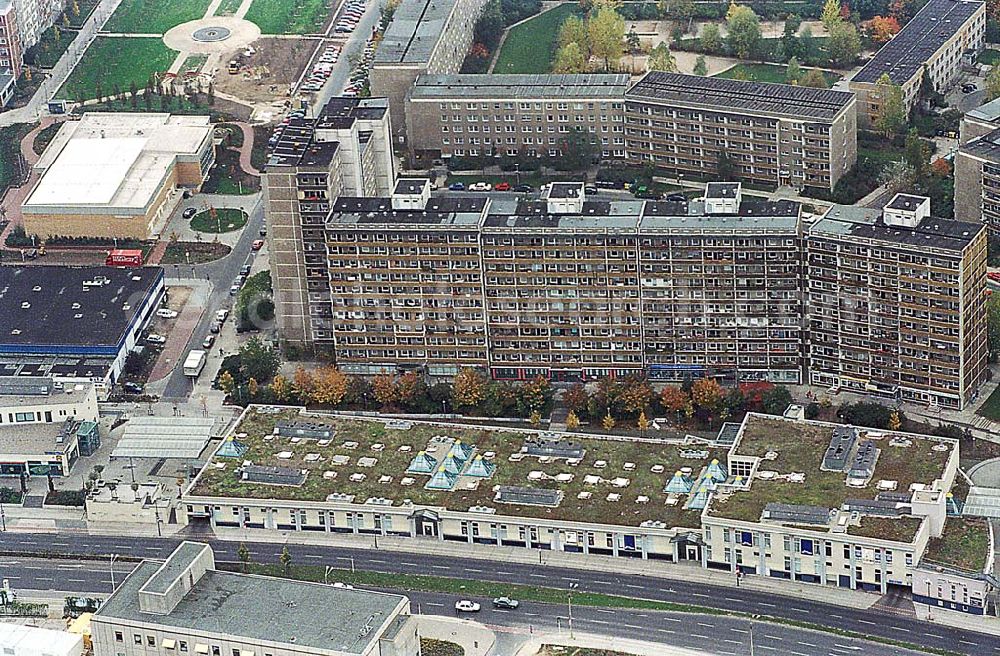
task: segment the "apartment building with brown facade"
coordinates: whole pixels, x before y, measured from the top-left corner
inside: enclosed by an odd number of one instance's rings
[[[406,129],[410,154],[416,163],[456,157],[506,157],[539,158],[560,156],[569,136],[576,131],[585,134],[597,153],[605,160],[625,159],[624,118],[624,95],[630,78],[624,74],[482,74],[430,75],[418,76],[406,96]]]
[[[805,245],[808,318],[808,360],[811,383],[949,408],[962,408],[986,380],[986,228],[982,224],[932,218],[929,198],[899,194],[882,210],[836,205],[808,229]]]
[[[663,175],[692,179],[710,179],[729,174],[753,185],[811,187],[830,190],[857,160],[857,123],[855,94],[779,84],[733,80],[672,73],[650,72],[625,93],[626,150],[629,162],[638,165],[654,164]]]

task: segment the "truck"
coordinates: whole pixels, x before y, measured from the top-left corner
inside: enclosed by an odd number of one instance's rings
[[[137,249],[112,249],[107,255],[105,265],[113,267],[141,267],[143,263],[143,254],[141,250]]]
[[[206,351],[202,350],[191,350],[183,364],[183,371],[186,376],[195,378],[200,374],[206,363]]]

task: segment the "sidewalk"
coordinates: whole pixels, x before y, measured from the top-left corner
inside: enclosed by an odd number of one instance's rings
[[[462,646],[465,656],[487,656],[496,642],[496,634],[484,625],[474,621],[435,615],[422,615],[416,615],[418,623],[418,632],[421,637],[451,642]]]
[[[518,650],[515,656],[535,656],[544,644],[574,647],[585,647],[610,650],[643,656],[654,654],[658,656],[711,656],[707,652],[657,643],[651,643],[643,641],[585,633],[574,631],[572,639],[567,632],[548,634],[532,638]]]

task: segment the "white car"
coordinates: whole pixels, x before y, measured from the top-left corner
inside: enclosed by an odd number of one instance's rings
[[[456,612],[479,612],[481,607],[479,603],[473,601],[467,600],[461,600],[455,603],[455,608]]]
[[[482,182],[477,182],[470,185],[469,190],[475,192],[484,192],[492,190],[492,185],[490,183]]]
[[[170,319],[176,318],[179,315],[176,311],[166,308],[162,308],[157,310],[156,315],[161,318]]]
[[[147,342],[155,344],[165,344],[167,340],[164,336],[158,334],[152,333],[154,334],[149,334],[146,338]]]

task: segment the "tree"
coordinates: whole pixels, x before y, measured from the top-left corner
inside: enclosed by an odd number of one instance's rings
[[[300,366],[296,370],[293,376],[293,383],[294,389],[301,402],[307,404],[313,401],[313,393],[315,386],[315,381],[313,375]]]
[[[987,344],[990,361],[996,361],[1000,352],[1000,294],[995,293],[990,295],[986,305],[987,317]]]
[[[404,408],[410,411],[414,411],[418,410],[426,403],[428,390],[426,382],[421,375],[413,371],[409,371],[400,376],[397,382],[397,386],[399,402]]]
[[[898,411],[893,411],[890,415],[887,427],[893,431],[898,431],[901,427],[902,423]]]
[[[637,420],[637,427],[640,432],[640,435],[644,434],[646,430],[648,430],[650,426],[650,423],[646,416],[644,411],[640,413],[640,414]]]
[[[659,400],[661,405],[666,412],[679,416],[684,410],[690,400],[688,394],[678,387],[668,385],[661,390]]]
[[[473,40],[486,46],[490,50],[495,49],[499,43],[505,27],[505,23],[499,0],[490,0],[484,6],[475,24]]]
[[[700,45],[705,52],[711,54],[717,54],[722,48],[723,42],[718,25],[711,23],[703,27],[700,39]]]
[[[580,420],[574,412],[570,411],[567,416],[566,421],[566,426],[568,430],[573,431],[579,429],[581,423]]]
[[[708,70],[706,60],[704,54],[699,54],[696,60],[692,73],[695,75],[703,76],[707,76]]]
[[[242,570],[245,574],[247,572],[251,557],[250,551],[245,544],[241,542],[238,548],[238,557],[241,562],[242,566]]]
[[[616,424],[615,420],[610,413],[605,415],[602,421],[602,426],[606,432],[611,432],[614,428]]]
[[[591,167],[599,153],[594,138],[581,126],[575,126],[559,143],[560,159],[553,164],[558,168],[565,171],[581,171]]]
[[[804,57],[809,56],[816,51],[815,41],[811,27],[812,26],[806,25],[802,27],[799,33],[798,40],[798,51],[799,55]]]
[[[865,28],[870,39],[875,45],[880,46],[886,43],[896,34],[900,31],[901,27],[899,22],[896,17],[890,16],[876,16],[865,24]]]
[[[291,387],[287,379],[280,374],[275,376],[270,385],[272,395],[279,402],[283,402],[287,400],[291,392]]]
[[[625,40],[627,50],[631,54],[637,53],[640,49],[640,40],[638,35],[633,28],[627,34]]]
[[[930,149],[920,136],[917,128],[911,128],[907,133],[904,149],[904,159],[913,172],[915,180],[921,180],[929,175],[929,161],[931,154]]]
[[[616,63],[622,56],[625,31],[625,22],[621,15],[610,6],[602,5],[597,11],[596,15],[592,15],[587,25],[591,52],[595,57],[604,60],[604,70],[610,70],[612,61]]]
[[[899,85],[894,84],[887,73],[883,73],[876,83],[882,96],[882,100],[878,115],[875,123],[877,128],[887,137],[900,131],[907,122],[907,112],[904,102],[902,90]]]
[[[235,381],[232,375],[229,371],[224,371],[219,375],[218,382],[218,386],[227,396],[231,396],[235,388]]]
[[[671,15],[676,18],[681,25],[685,32],[690,28],[690,21],[694,16],[696,8],[693,0],[674,0],[671,4]]]
[[[529,422],[532,426],[536,427],[540,425],[542,420],[541,413],[537,410],[533,410],[529,416]]]
[[[462,368],[454,378],[452,388],[452,398],[454,405],[457,409],[475,408],[481,405],[485,399],[487,388],[487,380],[482,374],[471,368]]]
[[[619,385],[616,402],[624,414],[633,416],[644,411],[652,402],[654,395],[652,388],[648,381],[638,377],[629,377]]]
[[[292,557],[286,545],[282,550],[282,551],[279,557],[279,561],[286,576],[290,570],[292,562]]]
[[[991,101],[999,97],[1000,97],[1000,65],[994,65],[985,78],[986,101]]]
[[[861,41],[856,29],[851,23],[841,22],[834,25],[827,43],[827,50],[832,64],[842,66],[852,64],[857,60],[861,50]]]
[[[787,63],[785,79],[788,84],[797,84],[801,74],[801,69],[798,60],[795,56],[792,56]]]
[[[399,398],[398,389],[395,378],[390,374],[378,374],[372,380],[372,388],[374,396],[377,402],[384,406],[388,406],[397,403]]]
[[[798,82],[799,86],[815,88],[827,88],[828,86],[826,78],[822,71],[816,68],[807,70],[799,79]]]
[[[724,393],[721,386],[715,379],[709,378],[702,378],[692,383],[691,396],[692,401],[696,408],[705,412],[710,413],[717,411],[720,407],[723,399]]]
[[[737,56],[742,59],[748,59],[758,50],[762,37],[759,18],[750,7],[736,6],[730,13],[727,23],[728,39],[730,47]]]
[[[574,43],[578,45],[585,58],[589,50],[589,38],[587,26],[583,20],[576,16],[569,16],[563,23],[560,29],[558,37],[558,44],[560,48],[572,43]]]
[[[879,175],[878,183],[890,191],[899,191],[909,186],[913,183],[915,176],[913,169],[903,159],[892,161],[885,165]]]
[[[647,69],[652,71],[669,72],[677,72],[677,67],[675,58],[665,42],[660,42],[650,53],[647,62]]]
[[[247,382],[247,390],[251,399],[256,398],[259,391],[259,385],[255,378],[251,377]]]
[[[775,415],[782,415],[792,402],[792,395],[786,386],[778,385],[764,392],[762,399],[762,409],[765,413]]]
[[[578,44],[572,42],[557,49],[553,63],[553,72],[574,74],[584,72],[587,67],[587,62]]]
[[[314,384],[312,392],[312,398],[314,402],[336,406],[342,402],[345,396],[348,382],[347,377],[334,366],[325,366],[316,370],[314,374]]]
[[[270,381],[277,372],[281,362],[278,351],[274,348],[266,345],[257,337],[253,337],[242,346],[239,352],[241,365],[240,370],[245,380],[253,378],[259,381]]]
[[[578,415],[587,412],[588,405],[590,397],[583,384],[576,383],[567,390],[564,394],[562,400],[563,405],[568,409],[570,413]]]
[[[839,0],[826,0],[823,6],[820,19],[822,23],[828,32],[832,33],[836,25],[843,22],[841,11],[841,6]]]
[[[534,379],[523,384],[518,390],[518,405],[522,410],[522,412],[539,411],[550,403],[552,396],[552,390],[548,380],[541,376],[539,376]]]
[[[717,163],[716,176],[719,181],[733,181],[737,175],[737,171],[736,168],[728,154],[724,150],[720,150]]]

